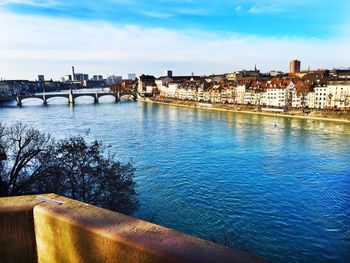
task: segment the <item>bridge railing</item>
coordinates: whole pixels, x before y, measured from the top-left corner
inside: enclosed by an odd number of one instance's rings
[[[116,92],[112,92],[109,88],[105,88],[103,89],[100,88],[96,89],[87,89],[77,90],[73,90],[73,94],[82,93],[114,93]]]

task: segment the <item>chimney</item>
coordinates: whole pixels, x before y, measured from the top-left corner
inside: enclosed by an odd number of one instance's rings
[[[72,66],[72,80],[75,81],[76,80],[75,77],[74,66]]]

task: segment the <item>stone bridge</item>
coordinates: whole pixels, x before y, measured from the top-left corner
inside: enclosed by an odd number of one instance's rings
[[[119,102],[121,97],[126,96],[131,96],[135,102],[137,99],[137,93],[127,92],[75,92],[75,94],[72,90],[68,93],[47,93],[41,94],[19,95],[15,97],[18,106],[21,106],[23,100],[28,99],[34,98],[41,99],[46,106],[47,104],[49,99],[57,97],[66,98],[67,98],[69,104],[73,104],[75,103],[75,99],[79,97],[88,96],[94,98],[94,103],[99,103],[99,98],[103,97],[104,96],[112,96],[115,98],[115,102]]]

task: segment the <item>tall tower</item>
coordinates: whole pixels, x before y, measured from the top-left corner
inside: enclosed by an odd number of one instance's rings
[[[164,76],[168,76],[166,77],[172,78],[173,74],[172,70],[165,70],[164,74],[166,75]]]
[[[292,60],[290,63],[290,73],[299,73],[300,71],[301,66],[301,62],[298,60]]]
[[[75,81],[76,79],[75,75],[74,66],[72,66],[72,80]]]

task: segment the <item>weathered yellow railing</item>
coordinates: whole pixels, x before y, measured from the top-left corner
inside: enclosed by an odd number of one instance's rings
[[[228,248],[220,245],[184,234],[147,222],[70,199],[54,194],[0,198],[0,262],[37,262],[41,263],[62,262],[143,262],[221,262],[264,262],[241,252],[235,252]]]

